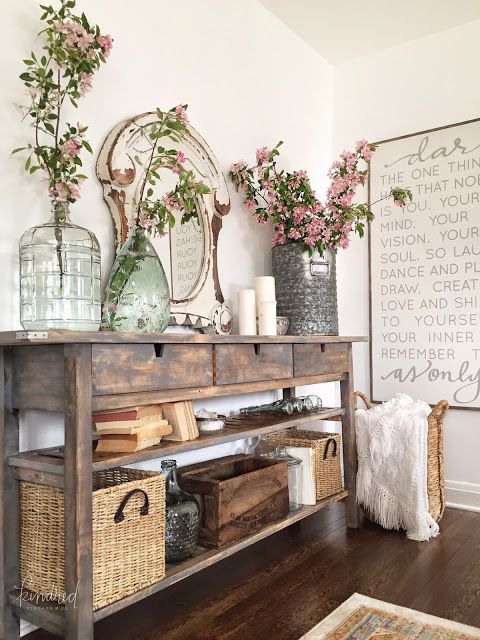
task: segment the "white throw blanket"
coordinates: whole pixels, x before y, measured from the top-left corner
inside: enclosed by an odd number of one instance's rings
[[[357,490],[358,502],[368,510],[377,523],[387,529],[405,529],[408,538],[418,541],[428,540],[438,535],[439,527],[430,515],[427,490],[427,449],[428,423],[427,418],[431,410],[427,404],[421,401],[414,401],[409,395],[398,393],[392,400],[368,410],[356,410],[356,428],[358,457]]]

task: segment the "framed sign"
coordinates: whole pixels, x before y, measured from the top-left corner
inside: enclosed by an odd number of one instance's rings
[[[455,408],[480,409],[480,119],[379,142],[370,164],[369,199],[375,218],[370,225],[369,243],[370,297],[370,349],[371,397],[376,402],[390,399],[398,391],[434,404],[444,398]],[[414,200],[403,209],[394,205],[391,199],[376,202],[394,187],[409,187]]]

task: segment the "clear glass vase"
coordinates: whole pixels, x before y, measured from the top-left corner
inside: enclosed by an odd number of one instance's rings
[[[52,215],[47,223],[33,227],[23,234],[19,244],[20,266],[20,320],[24,330],[36,330],[57,329],[94,331],[99,329],[101,314],[100,249],[96,236],[90,231],[71,222],[69,216],[69,203],[53,200],[52,205]]]
[[[273,453],[269,454],[267,458],[278,461],[287,462],[288,470],[289,509],[292,511],[298,510],[302,506],[302,461],[299,459],[288,454],[285,446],[278,446]]]
[[[121,249],[114,263],[106,290],[105,303],[105,310],[107,322],[112,330],[145,333],[154,333],[166,331],[170,318],[170,291],[163,266],[155,250],[149,240],[143,228],[136,227]]]
[[[166,562],[170,563],[182,561],[190,557],[194,554],[197,545],[199,526],[199,505],[192,495],[182,490],[178,484],[176,474],[176,460],[166,460],[161,463],[162,470],[166,477],[166,521],[165,546]]]

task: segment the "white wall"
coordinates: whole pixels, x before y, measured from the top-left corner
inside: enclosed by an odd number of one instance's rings
[[[97,152],[110,129],[123,119],[156,107],[168,108],[179,103],[188,103],[191,122],[208,141],[225,172],[233,161],[244,158],[251,161],[258,146],[273,145],[280,139],[287,141],[283,153],[285,166],[309,169],[312,175],[324,176],[331,157],[331,130],[333,95],[332,67],[255,0],[221,0],[169,2],[165,0],[137,0],[133,5],[115,0],[79,0],[78,4],[87,16],[115,39],[111,57],[95,78],[93,91],[79,104],[78,119],[89,126],[89,139]],[[0,109],[0,207],[2,214],[0,289],[2,296],[0,311],[0,331],[19,328],[17,242],[24,229],[49,218],[49,204],[44,183],[23,173],[19,160],[8,157],[10,150],[23,144],[31,132],[21,121],[13,104],[25,102],[24,90],[18,76],[23,70],[21,60],[27,56],[35,42],[40,13],[35,0],[4,0],[0,27],[2,94]],[[271,230],[255,222],[240,205],[240,198],[232,191],[232,211],[225,219],[219,245],[219,270],[224,295],[235,311],[236,289],[251,286],[253,276],[270,272]],[[112,261],[113,233],[108,210],[102,199],[102,190],[94,175],[94,158],[87,158],[86,172],[90,178],[83,188],[81,200],[72,208],[74,221],[93,230],[101,243],[103,276],[107,276]],[[27,448],[56,444],[63,437],[61,416],[29,413],[22,420],[22,447]],[[271,398],[272,394],[209,402],[224,411]],[[240,444],[197,452],[195,460],[216,457],[238,451]]]
[[[355,60],[335,68],[334,137],[334,155],[360,138],[366,138],[372,142],[480,117],[480,85],[474,80],[474,65],[480,55],[480,21],[476,21]],[[447,417],[445,438],[447,498],[452,504],[466,505],[480,510],[480,468],[477,454],[480,449],[480,414],[476,412],[452,410]],[[340,255],[338,272],[340,329],[345,334],[368,334],[368,254],[367,241],[355,241],[348,251]],[[356,359],[355,364],[356,387],[365,391],[369,390],[368,346],[355,346]]]
[[[168,108],[179,103],[188,103],[191,122],[209,142],[225,173],[233,161],[244,158],[252,162],[257,146],[272,146],[280,139],[286,140],[283,153],[285,166],[307,168],[313,175],[324,176],[331,156],[331,132],[333,93],[333,74],[330,65],[255,0],[211,0],[201,3],[194,0],[172,3],[165,0],[137,0],[134,11],[120,9],[117,0],[79,0],[79,7],[116,40],[110,58],[95,77],[93,91],[82,101],[75,117],[89,126],[89,139],[97,152],[110,129],[123,119],[156,107]],[[7,157],[11,148],[22,146],[32,132],[20,119],[13,103],[22,104],[27,99],[18,74],[23,71],[22,61],[35,43],[40,14],[35,0],[6,0],[1,28],[3,100],[0,106],[0,207],[3,213],[3,231],[0,237],[2,305],[0,309],[0,330],[19,328],[17,242],[25,228],[48,219],[49,205],[44,181],[24,175],[19,159]],[[232,211],[225,219],[219,245],[219,269],[224,296],[235,312],[237,288],[251,286],[254,276],[270,272],[271,229],[256,223],[245,211],[232,188]],[[94,174],[94,158],[87,158],[86,174],[91,178],[83,187],[81,200],[71,208],[74,221],[93,230],[101,243],[103,277],[107,277],[113,255],[113,233],[109,212],[102,198],[102,190]],[[28,415],[21,443],[26,447],[46,445],[58,440],[62,428],[59,419]],[[263,398],[256,397],[217,401],[216,406],[226,411]],[[325,184],[317,181],[316,185],[320,190]]]

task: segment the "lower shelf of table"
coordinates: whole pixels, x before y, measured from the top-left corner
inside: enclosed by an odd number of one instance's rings
[[[166,577],[161,581],[123,599],[96,611],[93,619],[97,621],[125,608],[178,582],[192,575],[281,530],[327,507],[348,497],[348,491],[343,490],[322,500],[311,506],[304,506],[298,510],[290,513],[284,518],[267,526],[258,532],[221,549],[212,549],[198,548],[194,557],[176,565],[167,565]],[[19,590],[11,590],[10,599],[15,605],[21,617],[42,626],[42,619],[43,615],[41,607],[32,608],[31,602],[25,601],[19,608]],[[59,618],[63,618],[63,611],[60,607],[56,612]],[[52,627],[52,611],[48,611],[48,615],[51,629]],[[62,626],[59,620],[59,627]]]

